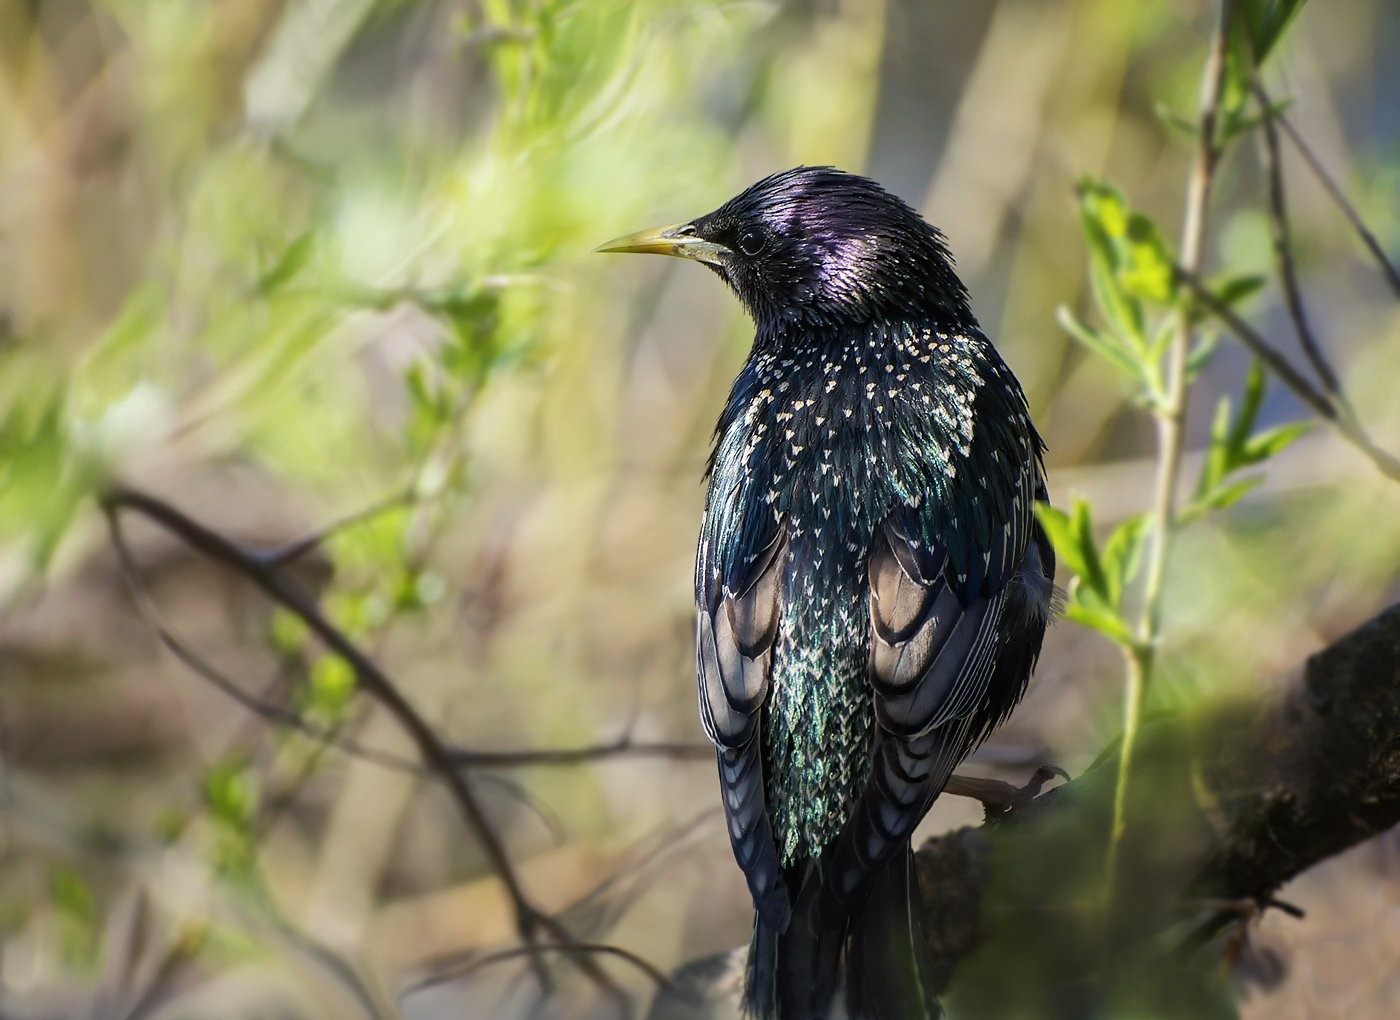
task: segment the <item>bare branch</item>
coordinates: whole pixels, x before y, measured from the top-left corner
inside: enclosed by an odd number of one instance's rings
[[[1180,264],[1173,267],[1176,279],[1188,287],[1196,301],[1224,324],[1242,342],[1286,385],[1320,417],[1333,422],[1339,418],[1338,411],[1330,398],[1315,388],[1305,375],[1290,362],[1288,358],[1241,318],[1232,308],[1213,293],[1195,273]]]
[[[1359,213],[1339,186],[1323,166],[1320,160],[1286,116],[1281,114],[1276,118],[1278,123],[1324,188],[1354,228],[1377,263],[1396,296],[1400,298],[1400,271],[1388,257],[1373,233],[1365,224]]]
[[[518,959],[532,952],[554,952],[610,956],[624,961],[644,975],[663,993],[671,988],[670,979],[653,964],[631,951],[609,944],[587,943],[555,944],[541,943],[532,947],[520,946],[476,956],[464,963],[446,967],[409,984],[399,993],[403,997],[450,981],[463,979],[493,965]]]
[[[1270,96],[1256,78],[1253,89],[1262,114],[1263,162],[1269,186],[1269,214],[1273,249],[1288,312],[1294,324],[1300,345],[1327,392],[1335,398],[1339,398],[1340,388],[1337,376],[1324,356],[1306,314],[1296,268],[1284,187],[1283,170],[1279,149],[1277,128]]]
[[[367,522],[384,513],[397,508],[411,505],[417,501],[415,489],[411,486],[392,493],[362,508],[334,520],[300,538],[281,546],[256,552],[255,557],[267,568],[286,566],[318,548],[339,532]]]
[[[612,741],[572,748],[544,748],[509,750],[454,750],[451,755],[452,761],[471,767],[506,768],[545,766],[563,766],[620,757],[659,758],[682,761],[712,761],[715,753],[713,745],[696,742],[637,741],[629,731]]]
[[[1185,284],[1199,303],[1216,317],[1313,411],[1334,427],[1344,439],[1363,454],[1387,477],[1400,482],[1400,458],[1378,446],[1354,416],[1344,414],[1328,397],[1316,389],[1308,379],[1259,333],[1214,294],[1196,275],[1178,264],[1174,269],[1177,280]]]
[[[275,602],[296,615],[326,646],[350,663],[362,690],[390,713],[412,740],[426,768],[446,786],[469,829],[475,834],[491,868],[502,883],[512,906],[517,933],[527,948],[539,945],[541,931],[553,938],[562,951],[574,942],[560,924],[529,901],[505,849],[468,782],[464,766],[452,759],[453,751],[408,701],[384,671],[322,613],[315,601],[261,558],[153,496],[118,485],[101,495],[101,506],[111,522],[123,511],[135,512],[178,537],[193,550],[243,576]],[[621,997],[616,985],[586,951],[568,957],[607,995]],[[539,954],[530,954],[531,963],[541,987],[548,990],[552,984]],[[198,659],[181,656],[192,665]]]

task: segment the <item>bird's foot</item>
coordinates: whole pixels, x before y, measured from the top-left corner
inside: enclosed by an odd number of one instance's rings
[[[944,792],[952,795],[975,799],[982,803],[987,820],[1003,816],[1037,798],[1046,784],[1056,776],[1067,781],[1071,778],[1066,770],[1051,764],[1041,764],[1027,782],[1019,787],[1004,781],[985,778],[956,775],[951,776],[944,788]]]

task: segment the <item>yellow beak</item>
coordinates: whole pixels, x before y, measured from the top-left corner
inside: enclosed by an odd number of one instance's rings
[[[594,249],[599,252],[622,252],[659,254],[685,258],[716,265],[721,265],[721,257],[730,253],[727,247],[694,235],[694,226],[687,222],[670,226],[642,231],[614,239]]]

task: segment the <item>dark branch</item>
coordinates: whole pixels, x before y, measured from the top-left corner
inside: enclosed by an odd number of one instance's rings
[[[1340,187],[1323,166],[1320,160],[1285,115],[1280,114],[1277,119],[1279,125],[1302,156],[1313,173],[1354,228],[1377,263],[1396,296],[1400,298],[1400,271],[1388,257],[1372,231],[1368,228],[1358,212]]]
[[[284,545],[258,552],[253,556],[266,568],[282,567],[294,562],[319,548],[339,532],[364,523],[393,509],[412,505],[416,500],[416,490],[410,486],[387,496],[358,510],[340,517],[305,535]]]
[[[493,872],[499,878],[512,905],[517,933],[527,948],[540,945],[540,932],[548,933],[562,952],[575,944],[563,926],[538,908],[527,898],[507,852],[467,780],[465,765],[453,759],[454,753],[379,666],[324,615],[315,600],[278,571],[279,557],[269,558],[243,547],[192,519],[164,501],[134,489],[117,486],[102,494],[101,505],[116,539],[120,539],[119,515],[124,511],[137,513],[174,535],[193,550],[244,577],[276,603],[296,615],[326,646],[351,664],[361,689],[394,718],[413,742],[426,770],[446,786],[468,827],[478,839]],[[625,1005],[621,991],[587,951],[567,955],[602,991]],[[539,953],[528,954],[542,988],[552,986]],[[195,666],[199,657],[180,655],[185,662]],[[131,568],[129,554],[123,553],[125,567]],[[237,689],[231,685],[223,689],[230,693]]]
[[[1336,398],[1340,390],[1338,378],[1322,352],[1305,310],[1294,257],[1276,123],[1272,101],[1262,85],[1256,81],[1253,86],[1256,99],[1262,110],[1263,163],[1268,181],[1269,199],[1268,205],[1273,249],[1287,308],[1301,347],[1327,392]]]
[[[1087,1015],[1107,1001],[1114,981],[1165,985],[1174,993],[1214,982],[1221,954],[1206,954],[1219,936],[1271,906],[1297,917],[1301,912],[1275,895],[1286,882],[1318,863],[1400,823],[1400,609],[1399,604],[1308,660],[1301,681],[1271,699],[1221,703],[1196,715],[1158,718],[1144,727],[1122,858],[1119,900],[1107,916],[1091,907],[1101,883],[1113,791],[1112,749],[1080,777],[978,829],[962,828],[927,842],[916,854],[926,941],[940,990],[966,1015]],[[733,953],[686,965],[673,978],[680,991],[657,999],[653,1018],[730,1016],[737,993]]]
[[[452,752],[452,760],[464,766],[494,768],[510,768],[540,766],[565,766],[613,758],[658,758],[682,761],[712,761],[715,753],[712,745],[694,742],[639,741],[629,731],[612,741],[572,748],[539,748],[504,750],[482,750],[460,749]]]
[[[1322,419],[1332,425],[1345,440],[1369,459],[1378,470],[1389,478],[1400,481],[1400,458],[1377,445],[1366,430],[1354,416],[1343,412],[1327,395],[1319,391],[1288,359],[1205,285],[1197,275],[1178,265],[1174,267],[1175,278],[1188,288],[1196,301],[1225,325],[1233,335],[1263,362],[1265,366]]]

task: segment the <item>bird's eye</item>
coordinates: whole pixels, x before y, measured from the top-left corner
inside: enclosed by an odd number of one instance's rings
[[[738,245],[742,253],[748,256],[755,256],[763,250],[765,243],[765,238],[758,230],[744,230],[739,236]]]

